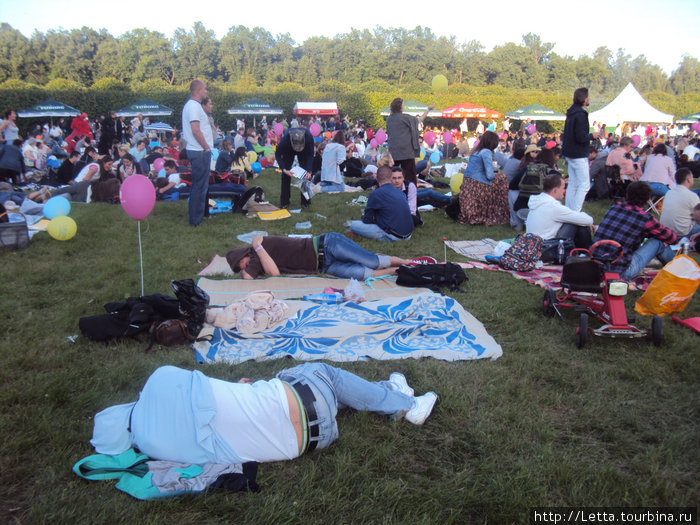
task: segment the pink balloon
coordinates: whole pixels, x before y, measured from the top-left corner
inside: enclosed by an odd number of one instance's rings
[[[311,124],[309,129],[312,135],[312,136],[316,137],[320,134],[321,128],[319,124],[318,123],[315,123]]]
[[[696,122],[692,124],[692,129],[697,132],[700,133],[700,122]]]
[[[136,220],[140,220],[148,216],[153,208],[156,199],[155,188],[148,178],[142,175],[136,174],[127,178],[121,186],[120,191],[120,204],[127,214]]]
[[[449,144],[453,143],[453,136],[451,132],[448,131],[443,134],[443,141],[445,144]]]
[[[387,136],[385,131],[383,129],[379,129],[376,133],[375,136],[379,145],[384,144],[386,141]]]
[[[428,146],[432,147],[434,145],[436,138],[435,133],[431,131],[429,131],[424,134],[424,140]]]
[[[370,141],[370,147],[374,149],[376,149],[377,145],[377,141],[376,138],[372,138]]]
[[[278,136],[280,136],[283,134],[284,130],[284,128],[282,124],[280,123],[278,123],[274,125],[273,129],[274,133]]]
[[[153,169],[157,172],[159,172],[162,168],[163,170],[164,162],[165,162],[163,158],[158,158],[154,160],[153,165]]]
[[[634,147],[636,147],[640,144],[641,140],[641,138],[640,136],[635,134],[631,137],[633,141]]]
[[[533,124],[531,124],[527,126],[527,131],[530,135],[534,134],[537,130],[536,126]]]

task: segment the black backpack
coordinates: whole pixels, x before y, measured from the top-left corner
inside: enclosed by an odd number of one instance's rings
[[[526,170],[519,183],[519,191],[530,194],[540,194],[543,190],[543,181],[550,171],[550,167],[543,163],[539,163],[531,163],[527,165]]]
[[[265,200],[265,195],[263,189],[259,186],[252,186],[245,191],[240,197],[234,199],[232,207],[232,213],[238,213],[247,214],[247,205],[249,201],[261,202]]]
[[[423,287],[428,288],[434,291],[439,291],[443,287],[448,287],[450,291],[459,291],[459,286],[468,279],[463,269],[458,265],[454,263],[448,263],[444,264],[427,264],[412,266],[403,265],[398,267],[397,272],[397,284],[401,286],[412,287]]]

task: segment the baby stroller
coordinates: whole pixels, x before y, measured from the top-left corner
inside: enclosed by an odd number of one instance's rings
[[[608,271],[609,265],[618,261],[623,256],[623,250],[619,243],[611,240],[603,240],[595,243],[588,249],[574,249],[564,265],[560,284],[562,289],[557,292],[550,288],[546,288],[543,299],[543,312],[546,317],[553,317],[557,315],[563,320],[561,310],[568,307],[580,313],[579,324],[577,331],[577,347],[582,348],[586,343],[590,334],[603,337],[620,338],[633,338],[650,337],[655,347],[661,344],[662,319],[658,316],[654,316],[650,330],[641,329],[629,323],[624,304],[624,298],[628,290],[628,283],[620,278],[619,274]],[[590,314],[595,317],[603,324],[600,328],[590,329],[588,322]]]

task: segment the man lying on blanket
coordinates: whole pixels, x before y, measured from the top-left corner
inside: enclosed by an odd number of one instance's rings
[[[351,278],[362,280],[372,277],[395,274],[397,266],[427,262],[422,258],[409,260],[387,255],[379,255],[368,251],[343,235],[333,232],[310,238],[293,238],[273,236],[255,236],[250,247],[233,249],[227,253],[226,259],[234,272],[240,272],[244,279],[254,279],[262,275],[278,276],[282,273],[293,274],[306,274],[323,273],[343,278]]]
[[[234,383],[207,377],[198,371],[190,371],[168,366],[157,369],[146,382],[137,402],[109,407],[96,415],[91,443],[99,454],[116,455],[134,447],[153,459],[196,464],[227,464],[251,462],[267,462],[292,459],[314,450],[326,448],[338,438],[336,415],[338,409],[348,407],[404,419],[420,426],[429,416],[438,397],[433,391],[416,398],[402,373],[392,373],[388,381],[370,382],[349,372],[321,363],[307,363],[279,372],[275,379],[252,382],[246,378]]]

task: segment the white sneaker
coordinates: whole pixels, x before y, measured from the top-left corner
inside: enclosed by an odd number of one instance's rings
[[[395,372],[390,375],[389,380],[394,386],[393,390],[396,390],[406,395],[413,397],[414,395],[414,390],[409,386],[405,377],[402,373]]]
[[[405,419],[416,425],[422,425],[429,416],[438,398],[437,394],[433,392],[429,392],[421,396],[415,398],[413,407],[405,414]]]

